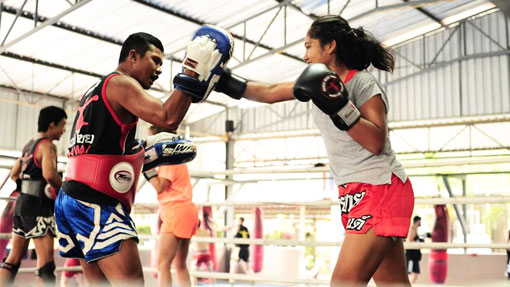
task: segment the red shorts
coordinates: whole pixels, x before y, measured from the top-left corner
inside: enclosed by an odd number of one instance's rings
[[[349,183],[344,186],[339,186],[339,191],[340,207],[342,214],[342,223],[347,233],[362,234],[366,233],[370,228],[374,227],[374,233],[379,236],[398,237],[407,237],[410,226],[411,218],[414,206],[414,195],[411,183],[408,178],[404,184],[399,178],[393,174],[391,180],[391,184],[374,185],[363,183]]]

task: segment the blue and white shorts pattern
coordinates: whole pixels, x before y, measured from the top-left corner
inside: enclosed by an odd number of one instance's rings
[[[119,203],[116,205],[102,205],[81,201],[73,198],[61,190],[58,194],[55,204],[55,218],[57,226],[57,232],[60,248],[60,256],[70,258],[83,258],[89,263],[105,257],[113,255],[119,251],[122,241],[133,238],[138,242],[138,236],[136,230],[135,225],[126,209]]]

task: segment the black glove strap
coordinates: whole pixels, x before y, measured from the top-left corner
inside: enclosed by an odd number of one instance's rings
[[[330,117],[336,127],[341,130],[346,131],[350,129],[353,126],[359,121],[361,117],[358,117],[351,125],[347,125],[343,119],[337,114],[331,114]]]
[[[173,82],[175,88],[182,91],[188,95],[192,96],[192,103],[197,103],[203,100],[206,90],[203,86],[201,82],[197,79],[189,75],[183,73],[179,73],[174,77]]]

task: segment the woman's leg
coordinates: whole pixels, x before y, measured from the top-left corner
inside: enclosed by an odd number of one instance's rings
[[[365,286],[369,281],[383,261],[394,244],[393,239],[389,237],[376,236],[372,228],[366,234],[346,234],[331,280],[331,286],[337,287],[344,286]],[[406,276],[406,282],[408,282],[407,275]]]
[[[172,233],[161,233],[159,239],[158,269],[158,286],[163,287],[172,286],[172,281],[170,269],[173,260],[181,243],[179,238],[175,237]]]
[[[374,280],[378,286],[394,286],[398,287],[403,286],[411,286],[409,281],[409,277],[406,269],[405,254],[403,245],[403,241],[400,237],[393,242],[380,265],[374,275]],[[418,273],[412,273],[414,276],[416,281]]]
[[[173,263],[173,267],[175,268],[177,277],[177,286],[191,286],[190,276],[186,265],[186,261],[188,254],[189,249],[190,239],[184,239],[180,239],[181,242],[176,255],[175,259]]]

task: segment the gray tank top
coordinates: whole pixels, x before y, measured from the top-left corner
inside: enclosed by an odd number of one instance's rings
[[[404,184],[408,178],[402,166],[397,160],[394,152],[391,147],[388,133],[383,151],[377,156],[364,148],[354,140],[351,137],[346,131],[342,131],[335,127],[329,116],[313,105],[312,112],[314,121],[320,132],[324,141],[331,171],[335,180],[336,185],[340,185],[352,182],[366,183],[375,185],[391,183],[391,176],[393,172]],[[345,85],[349,95],[350,99],[356,107],[360,108],[365,102],[374,96],[380,95],[386,107],[386,113],[389,108],[387,96],[373,75],[366,71],[360,71],[353,76]]]

